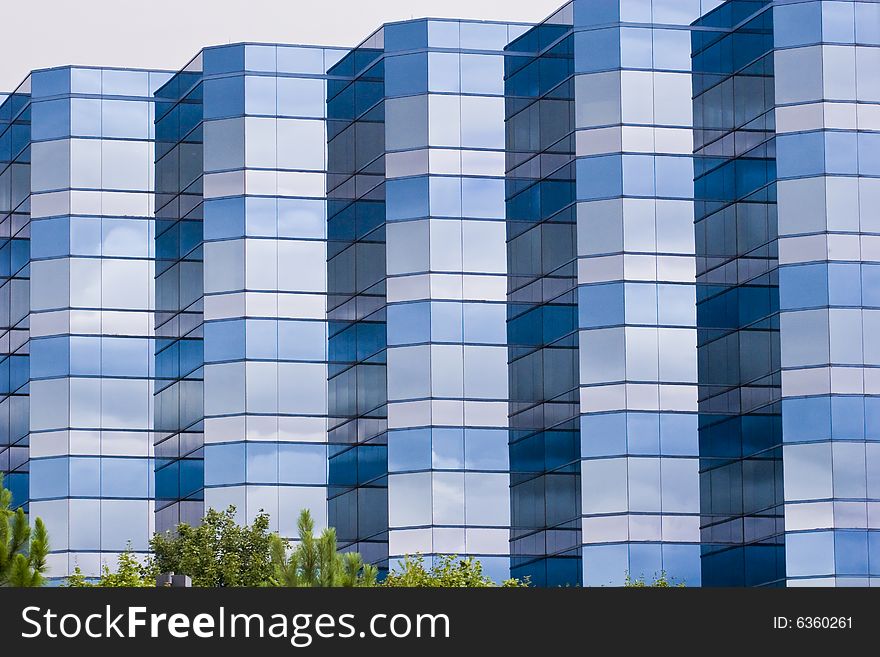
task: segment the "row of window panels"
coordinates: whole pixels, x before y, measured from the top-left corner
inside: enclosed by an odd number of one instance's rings
[[[695,286],[687,284],[611,283],[578,287],[578,325],[582,328],[595,328],[625,325],[640,325],[690,327],[697,327]]]
[[[323,415],[327,413],[327,366],[319,363],[306,363],[238,362],[205,366],[204,405],[206,415],[218,416],[242,413],[269,413]]]
[[[62,429],[72,427],[89,429],[128,430],[150,429],[152,425],[152,402],[153,394],[151,381],[144,379],[110,379],[106,378],[72,379],[57,379],[32,381],[30,385],[31,431]]]
[[[510,521],[510,496],[508,475],[501,473],[477,473],[428,472],[411,474],[398,474],[389,476],[388,489],[389,527],[414,527],[438,524],[507,527]]]
[[[131,458],[61,457],[32,459],[30,463],[30,497],[35,500],[70,497],[153,498],[153,463],[151,459]]]
[[[670,457],[658,458],[631,457],[617,458],[586,459],[581,462],[582,482],[582,508],[584,513],[592,515],[633,512],[670,513],[698,513],[700,509],[700,496],[698,471],[699,463],[696,458],[682,458]]]
[[[880,264],[856,263],[820,263],[814,264],[782,267],[779,273],[780,279],[780,310],[792,310],[833,306],[880,307]]]
[[[269,530],[279,532],[282,536],[296,539],[299,535],[297,528],[297,521],[302,509],[309,509],[318,531],[327,525],[327,492],[324,486],[299,487],[293,486],[249,486],[227,486],[207,488],[204,492],[205,504],[206,508],[225,509],[231,505],[236,507],[235,521],[240,524],[250,524],[259,513],[267,513],[270,519]]]
[[[609,545],[583,546],[583,586],[623,586],[627,577],[650,579],[658,573],[665,572],[668,578],[676,584],[680,583],[689,587],[701,585],[700,545],[665,543],[637,543],[633,542]]]
[[[395,431],[389,434],[387,468],[389,472],[401,472],[423,470],[476,470],[507,471],[509,462],[508,453],[508,434],[507,430],[487,429],[467,429],[434,428]]]
[[[581,332],[580,365],[580,383],[586,385],[622,381],[643,381],[697,383],[696,332],[690,329],[654,328],[628,328],[594,329]]]
[[[153,230],[153,222],[146,218],[83,217],[82,216],[32,220],[30,224],[30,257],[34,259],[64,257],[70,255],[147,258],[152,256]]]
[[[470,346],[440,345],[414,347],[398,347],[388,351],[387,389],[389,399],[394,400],[434,397],[445,397],[477,399],[508,399],[507,348]]]
[[[326,359],[327,339],[326,323],[318,321],[250,320],[241,319],[219,322],[209,322],[205,324],[205,363],[247,359],[268,360],[295,360],[322,361]]]
[[[880,133],[840,131],[842,132],[816,132],[782,135],[776,138],[777,150],[778,174],[779,178],[793,178],[826,175],[851,175],[880,176]]]
[[[31,264],[31,307],[33,311],[61,309],[71,307],[143,310],[150,309],[153,289],[153,266],[149,260],[136,260],[65,258],[52,260],[36,261]],[[72,285],[59,285],[59,281],[70,282]]]
[[[30,504],[31,516],[42,518],[50,534],[51,549],[56,552],[67,550],[102,550],[125,551],[129,546],[136,551],[147,551],[153,514],[152,502],[146,500],[63,499],[35,501]]]
[[[302,199],[247,197],[234,197],[230,198],[206,200],[204,206],[204,219],[203,228],[205,240],[235,239],[245,237],[322,239],[326,237],[327,203],[322,199]],[[168,244],[168,249],[162,248],[157,242],[157,252],[164,258],[174,257],[173,244]]]
[[[800,367],[815,365],[840,364],[880,366],[880,344],[869,336],[877,335],[880,311],[853,309],[827,309],[823,310],[811,310],[783,313],[780,318],[781,342],[781,363],[783,368]]]
[[[880,101],[880,76],[877,69],[880,64],[880,47],[828,46],[812,46],[776,51],[774,59],[774,74],[776,81],[776,99],[779,104],[799,103],[824,99],[835,100],[856,100],[868,102]]]
[[[693,126],[692,75],[684,73],[658,72],[625,70],[599,73],[583,74],[575,77],[575,91],[578,102],[575,107],[575,128],[584,128],[624,124],[676,126],[688,128]]]
[[[153,146],[147,141],[122,141],[70,139],[36,143],[31,147],[31,190],[36,193],[72,188],[87,189],[98,189],[148,192],[153,190]]]
[[[875,441],[880,440],[880,397],[860,396],[826,396],[784,399],[782,403],[783,435],[786,443],[796,443],[827,440],[864,440]]]
[[[318,241],[269,240],[247,239],[205,243],[204,248],[204,266],[205,294],[245,290],[255,290],[325,293],[327,276],[326,255],[326,243]]]
[[[840,177],[822,176],[810,178],[783,181],[778,185],[779,207],[779,234],[785,236],[836,231],[854,233],[880,233],[880,223],[873,209],[880,200],[880,179],[860,177]],[[796,247],[790,261],[797,261],[798,251]],[[865,248],[870,244],[866,239]],[[786,249],[790,244],[780,247]],[[847,259],[860,259],[851,257]]]
[[[321,444],[248,443],[206,445],[204,453],[205,465],[205,485],[210,486],[229,485],[246,483],[263,484],[276,483],[280,484],[321,486],[327,484],[327,447]]]
[[[153,341],[145,338],[133,338],[64,336],[60,337],[32,339],[30,343],[31,379],[53,378],[68,376],[96,376],[152,378],[153,372]]]
[[[840,576],[857,576],[880,575],[880,531],[823,531],[819,532],[791,533],[786,534],[785,557],[787,576],[791,578],[835,575]]]
[[[171,78],[171,73],[160,71],[87,68],[61,68],[34,72],[31,76],[31,94],[35,98],[64,95],[68,93],[151,98],[156,91]]]
[[[124,100],[72,98],[67,99],[33,102],[31,106],[31,138],[35,141],[65,138],[71,136],[96,137],[149,140],[153,138],[153,106],[151,102]]]

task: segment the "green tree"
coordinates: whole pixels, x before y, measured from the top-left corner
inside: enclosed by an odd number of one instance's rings
[[[144,572],[154,577],[160,573],[171,572],[190,576],[194,587],[256,587],[269,582],[272,575],[272,535],[268,530],[270,516],[261,512],[251,525],[239,526],[235,520],[236,507],[230,506],[224,513],[210,509],[205,516],[201,525],[196,527],[183,523],[179,524],[175,533],[155,534],[149,543],[153,554]]]
[[[482,563],[475,558],[460,558],[454,555],[440,556],[430,568],[426,568],[423,555],[405,556],[403,563],[391,571],[382,585],[389,587],[476,588],[493,587],[497,585],[492,579],[483,574]],[[509,579],[502,582],[501,587],[529,587],[529,582],[527,578],[522,580],[516,579]]]
[[[117,568],[115,573],[111,571],[108,566],[104,565],[101,576],[96,583],[91,583],[83,574],[80,568],[76,566],[74,573],[67,578],[67,586],[75,588],[92,587],[137,588],[151,587],[155,586],[155,580],[138,561],[129,543],[125,551],[119,555],[117,562]]]
[[[685,587],[684,583],[673,584],[668,577],[666,571],[661,571],[658,575],[657,573],[652,581],[647,582],[644,576],[634,579],[627,572],[624,587],[628,588],[647,588],[654,587],[658,588]]]
[[[46,558],[49,551],[49,538],[44,524],[40,518],[36,518],[32,532],[22,508],[11,511],[12,493],[3,486],[3,476],[0,472],[0,586],[27,587],[39,587],[45,583],[44,576],[47,567]]]
[[[270,536],[273,574],[269,584],[276,586],[291,587],[367,587],[376,586],[378,570],[374,566],[364,563],[360,554],[351,552],[343,554],[338,552],[335,528],[324,529],[318,538],[314,537],[314,523],[309,510],[303,509],[298,519],[298,530],[300,541],[288,556],[289,543],[276,534]]]

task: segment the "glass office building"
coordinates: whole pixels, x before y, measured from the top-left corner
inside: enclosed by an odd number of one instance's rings
[[[494,578],[529,576],[535,585],[613,586],[661,572],[690,586],[871,585],[880,578],[880,221],[880,5],[856,0],[572,0],[539,25],[429,19],[386,24],[354,48],[245,44],[206,48],[177,73],[70,68],[37,71],[0,102],[1,317],[0,466],[17,504],[46,519],[53,542],[52,576],[61,577],[78,565],[90,575],[128,543],[142,553],[150,534],[234,504],[241,523],[268,512],[273,530],[293,539],[299,509],[310,508],[318,527],[335,526],[340,544],[387,570],[409,553],[474,555]]]
[[[99,573],[101,561],[115,562],[115,555],[129,547],[144,553],[153,528],[154,506],[152,385],[153,381],[153,93],[170,75],[158,72],[108,69],[62,68],[33,72],[0,109],[5,125],[2,141],[3,285],[3,469],[8,471],[16,503],[27,504],[30,514],[42,517],[53,533],[49,565],[52,575],[68,573],[78,566],[88,576]]]

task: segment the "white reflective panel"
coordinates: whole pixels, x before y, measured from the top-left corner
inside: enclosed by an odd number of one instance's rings
[[[583,510],[585,514],[625,512],[627,508],[627,459],[622,459],[582,460],[582,474]]]
[[[433,473],[432,499],[433,523],[440,524],[463,524],[465,520],[465,473]]]
[[[465,520],[468,525],[483,525],[503,527],[510,523],[510,479],[506,473],[465,473]]]
[[[244,288],[244,243],[241,239],[233,241],[205,243],[204,248],[204,270],[205,292],[208,293],[240,290]]]
[[[431,146],[439,146],[458,147],[462,145],[461,104],[462,99],[458,96],[450,96],[430,95],[429,100],[429,142]],[[503,134],[503,122],[502,124],[502,136]]]
[[[324,169],[325,160],[326,138],[325,123],[321,121],[278,119],[277,124],[277,167],[287,169],[298,169],[319,171]]]
[[[462,96],[461,101],[461,145],[470,148],[486,148],[505,149],[504,98]]]
[[[430,396],[430,348],[426,346],[398,348],[388,349],[388,366],[387,370],[388,384],[388,400],[411,399],[416,399]]]
[[[152,279],[150,262],[144,261],[103,259],[102,266],[101,305],[106,308],[149,308]]]
[[[498,399],[506,399],[508,395],[507,354],[507,349],[503,347],[466,346],[464,351],[465,365],[464,369],[465,379],[465,397],[469,398]]]
[[[279,413],[297,413],[311,415],[324,415],[327,411],[327,366],[320,363],[278,363],[278,379]]]
[[[32,161],[30,169],[31,175],[31,189],[35,192],[54,190],[69,187],[70,169],[69,140],[60,140],[57,141],[35,143],[31,147],[31,155]]]
[[[326,292],[326,245],[321,242],[309,242],[285,240],[279,240],[277,249],[278,257],[278,289],[301,292]]]
[[[784,447],[784,484],[786,500],[804,500],[830,498],[833,494],[832,479],[832,450],[830,442],[818,444],[806,444],[788,445]]]
[[[429,525],[432,520],[432,474],[427,473],[391,475],[388,479],[388,491],[389,525],[393,527]]]
[[[132,549],[141,551],[148,550],[149,532],[151,510],[147,501],[135,500],[101,500],[101,549],[106,550],[123,551],[130,544]]]
[[[112,189],[138,191],[146,191],[150,189],[150,174],[152,166],[152,152],[151,145],[147,142],[119,141],[110,141],[106,140],[101,143],[101,154],[102,186],[106,189]]]
[[[204,390],[204,406],[206,415],[224,415],[245,412],[245,370],[244,363],[228,363],[230,364],[207,365],[205,369]]]

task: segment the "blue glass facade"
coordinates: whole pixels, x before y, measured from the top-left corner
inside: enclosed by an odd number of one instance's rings
[[[475,555],[494,578],[529,576],[536,585],[612,585],[661,572],[690,586],[870,585],[880,580],[879,319],[878,135],[880,131],[880,3],[854,0],[572,0],[539,25],[425,19],[386,24],[354,49],[258,44],[207,47],[177,73],[70,68],[34,72],[0,103],[0,467],[17,503],[46,520],[53,538],[52,574],[59,578],[78,565],[90,575],[128,543],[143,552],[150,532],[197,521],[207,508],[236,507],[242,523],[267,511],[274,530],[293,538],[298,510],[310,508],[318,526],[336,526],[340,543],[386,570],[408,553]]]

